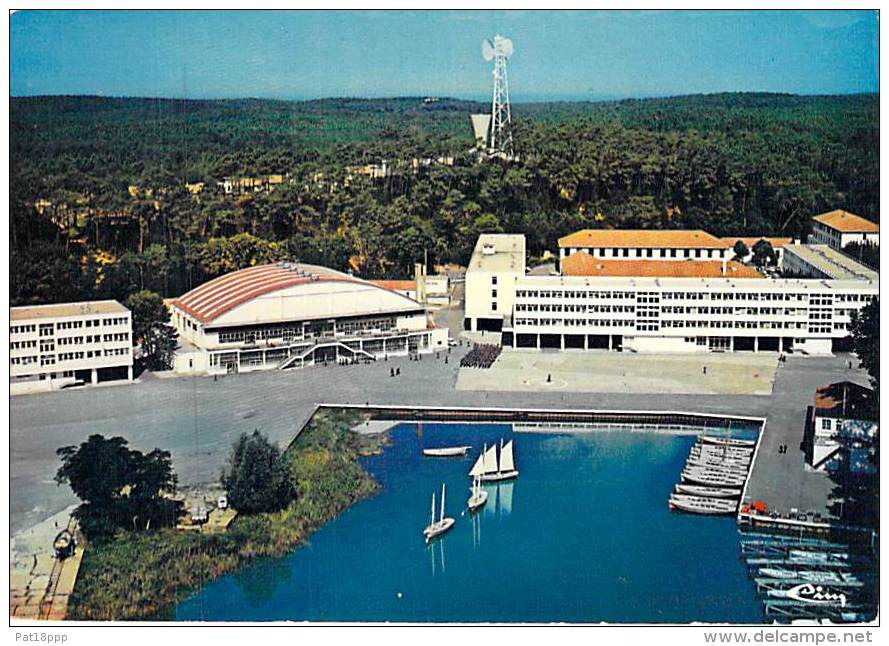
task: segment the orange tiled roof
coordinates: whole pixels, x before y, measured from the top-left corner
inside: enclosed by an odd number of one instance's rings
[[[720,238],[733,247],[736,242],[740,240],[751,250],[755,244],[761,240],[765,240],[771,244],[773,248],[778,248],[792,243],[792,237],[767,237],[763,236],[755,237],[730,236]]]
[[[638,230],[622,229],[618,230],[600,229],[584,229],[560,238],[558,247],[637,248],[723,248],[729,246],[725,241],[702,230]]]
[[[845,233],[874,233],[879,232],[879,225],[864,218],[843,210],[835,210],[815,216],[813,219],[829,227]]]
[[[371,283],[379,287],[391,290],[404,291],[412,291],[416,289],[416,282],[413,280],[370,280]]]
[[[566,276],[631,277],[692,278],[763,278],[763,275],[753,268],[735,261],[726,261],[726,274],[723,274],[723,262],[712,260],[619,260],[593,258],[589,253],[580,251],[570,255],[561,262],[562,274]]]

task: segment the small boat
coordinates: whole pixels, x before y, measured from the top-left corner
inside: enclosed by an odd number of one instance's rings
[[[500,481],[516,478],[519,473],[515,468],[513,453],[513,441],[511,440],[505,443],[501,440],[499,461],[497,454],[497,445],[487,448],[485,444],[481,454],[469,473],[472,478],[478,477],[481,482]]]
[[[730,462],[720,462],[712,460],[693,458],[689,458],[686,463],[686,467],[694,467],[706,469],[711,469],[729,473],[746,474],[749,470],[749,466]]]
[[[702,469],[694,467],[690,467],[682,471],[681,476],[683,481],[687,483],[710,486],[725,487],[742,487],[746,481],[745,477],[707,469]]]
[[[713,487],[685,484],[677,484],[675,488],[676,493],[717,498],[737,498],[741,496],[741,489],[737,488],[719,487]]]
[[[750,457],[755,450],[750,447],[737,447],[722,445],[707,444],[699,442],[693,445],[691,450],[695,451],[713,453],[722,455],[744,457]]]
[[[488,492],[481,488],[480,484],[480,480],[478,476],[473,479],[473,484],[471,488],[471,494],[467,503],[470,512],[476,511],[486,504],[488,497]]]
[[[449,530],[455,524],[455,519],[450,517],[445,517],[445,486],[443,483],[442,487],[440,517],[436,522],[435,495],[434,491],[432,497],[432,509],[431,522],[423,531],[427,543],[433,539]]]
[[[423,455],[429,457],[461,457],[466,455],[471,448],[470,446],[456,446],[452,447],[425,448],[423,450]]]
[[[737,508],[737,502],[733,500],[712,498],[696,496],[676,494],[671,494],[668,503],[670,510],[707,515],[723,515],[736,513]]]
[[[690,451],[695,453],[711,455],[715,455],[721,457],[728,457],[740,459],[752,459],[753,449],[701,444],[694,444]]]
[[[753,440],[746,440],[728,437],[704,436],[700,436],[700,441],[706,444],[719,445],[733,447],[755,447],[757,441]]]

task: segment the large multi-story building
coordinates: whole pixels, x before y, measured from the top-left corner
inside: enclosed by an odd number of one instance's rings
[[[728,242],[716,247],[705,233],[695,232],[702,246],[692,246],[686,237],[643,236],[634,244],[634,232],[610,232],[609,242],[620,239],[622,246],[591,244],[586,248],[613,251],[597,257],[578,244],[590,236],[566,237],[572,244],[563,247],[560,275],[526,275],[523,235],[480,236],[466,276],[466,329],[500,330],[503,347],[525,348],[606,349],[645,352],[752,351],[797,351],[821,355],[847,346],[850,315],[878,295],[879,281],[875,272],[850,274],[847,266],[835,276],[780,278],[768,277],[754,268],[727,258]],[[627,255],[613,253],[614,248],[631,250]],[[648,256],[648,249],[658,249],[658,255]]]
[[[447,330],[430,324],[424,305],[401,294],[344,273],[313,265],[282,262],[252,267],[218,277],[171,301],[172,320],[178,332],[181,346],[177,353],[175,369],[180,372],[219,373],[302,367],[318,363],[383,358],[387,356],[426,353],[447,347]]]
[[[836,210],[818,215],[813,218],[813,230],[809,241],[816,244],[826,244],[837,250],[841,250],[848,244],[853,242],[879,245],[879,225],[859,216],[842,210]]]
[[[17,307],[10,308],[10,389],[12,394],[51,390],[81,383],[97,383],[101,381],[133,378],[132,328],[130,311],[115,300]]]

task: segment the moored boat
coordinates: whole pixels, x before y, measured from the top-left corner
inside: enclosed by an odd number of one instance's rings
[[[677,484],[675,488],[677,493],[707,497],[720,498],[737,498],[741,496],[741,489],[737,488],[723,487],[712,487],[699,485],[681,484]]]
[[[746,477],[738,475],[727,474],[723,472],[707,469],[702,469],[694,467],[690,467],[683,470],[681,474],[682,480],[688,483],[710,486],[727,487],[742,487],[746,481]]]
[[[746,474],[749,470],[749,466],[728,462],[721,462],[703,459],[691,458],[686,463],[686,468],[695,468],[710,469],[729,473]]]
[[[514,464],[513,447],[513,440],[504,443],[501,438],[499,461],[497,454],[497,445],[487,448],[485,444],[481,454],[469,473],[470,477],[477,478],[482,482],[502,481],[516,478],[519,473]]]
[[[737,509],[737,502],[729,499],[722,499],[688,495],[676,494],[671,494],[668,505],[671,510],[692,513],[708,515],[720,515],[733,514]]]
[[[430,524],[424,529],[423,533],[427,543],[436,537],[449,530],[455,522],[455,518],[445,517],[445,486],[443,483],[442,487],[440,517],[436,522],[435,495],[434,491],[432,497],[432,512]]]
[[[756,441],[754,440],[745,440],[737,438],[728,437],[706,436],[700,436],[700,441],[707,444],[740,447],[755,447]]]
[[[487,503],[488,496],[488,492],[481,488],[479,477],[476,476],[473,481],[473,484],[471,488],[471,494],[467,502],[468,508],[471,512],[477,511],[479,509]]]
[[[456,446],[454,447],[448,447],[426,448],[423,449],[423,455],[430,457],[456,457],[465,456],[467,452],[471,449],[471,446]]]

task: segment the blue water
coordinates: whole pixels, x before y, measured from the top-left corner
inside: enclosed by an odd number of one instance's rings
[[[175,607],[176,620],[252,621],[275,620],[454,622],[762,622],[762,612],[740,559],[735,520],[670,513],[666,503],[695,437],[641,432],[595,432],[582,435],[512,434],[510,425],[424,424],[419,438],[415,424],[402,424],[390,432],[394,443],[380,455],[364,459],[365,467],[383,484],[381,493],[352,507],[313,535],[308,543],[282,559],[265,559],[211,583]],[[513,435],[519,478],[512,483],[488,486],[489,502],[477,516],[462,513],[471,483],[466,475],[483,442],[488,444]],[[458,519],[453,529],[430,547],[424,544],[422,530],[429,521],[431,493],[447,483],[447,514]],[[471,444],[474,448],[467,459],[428,459],[421,456],[421,446]]]

